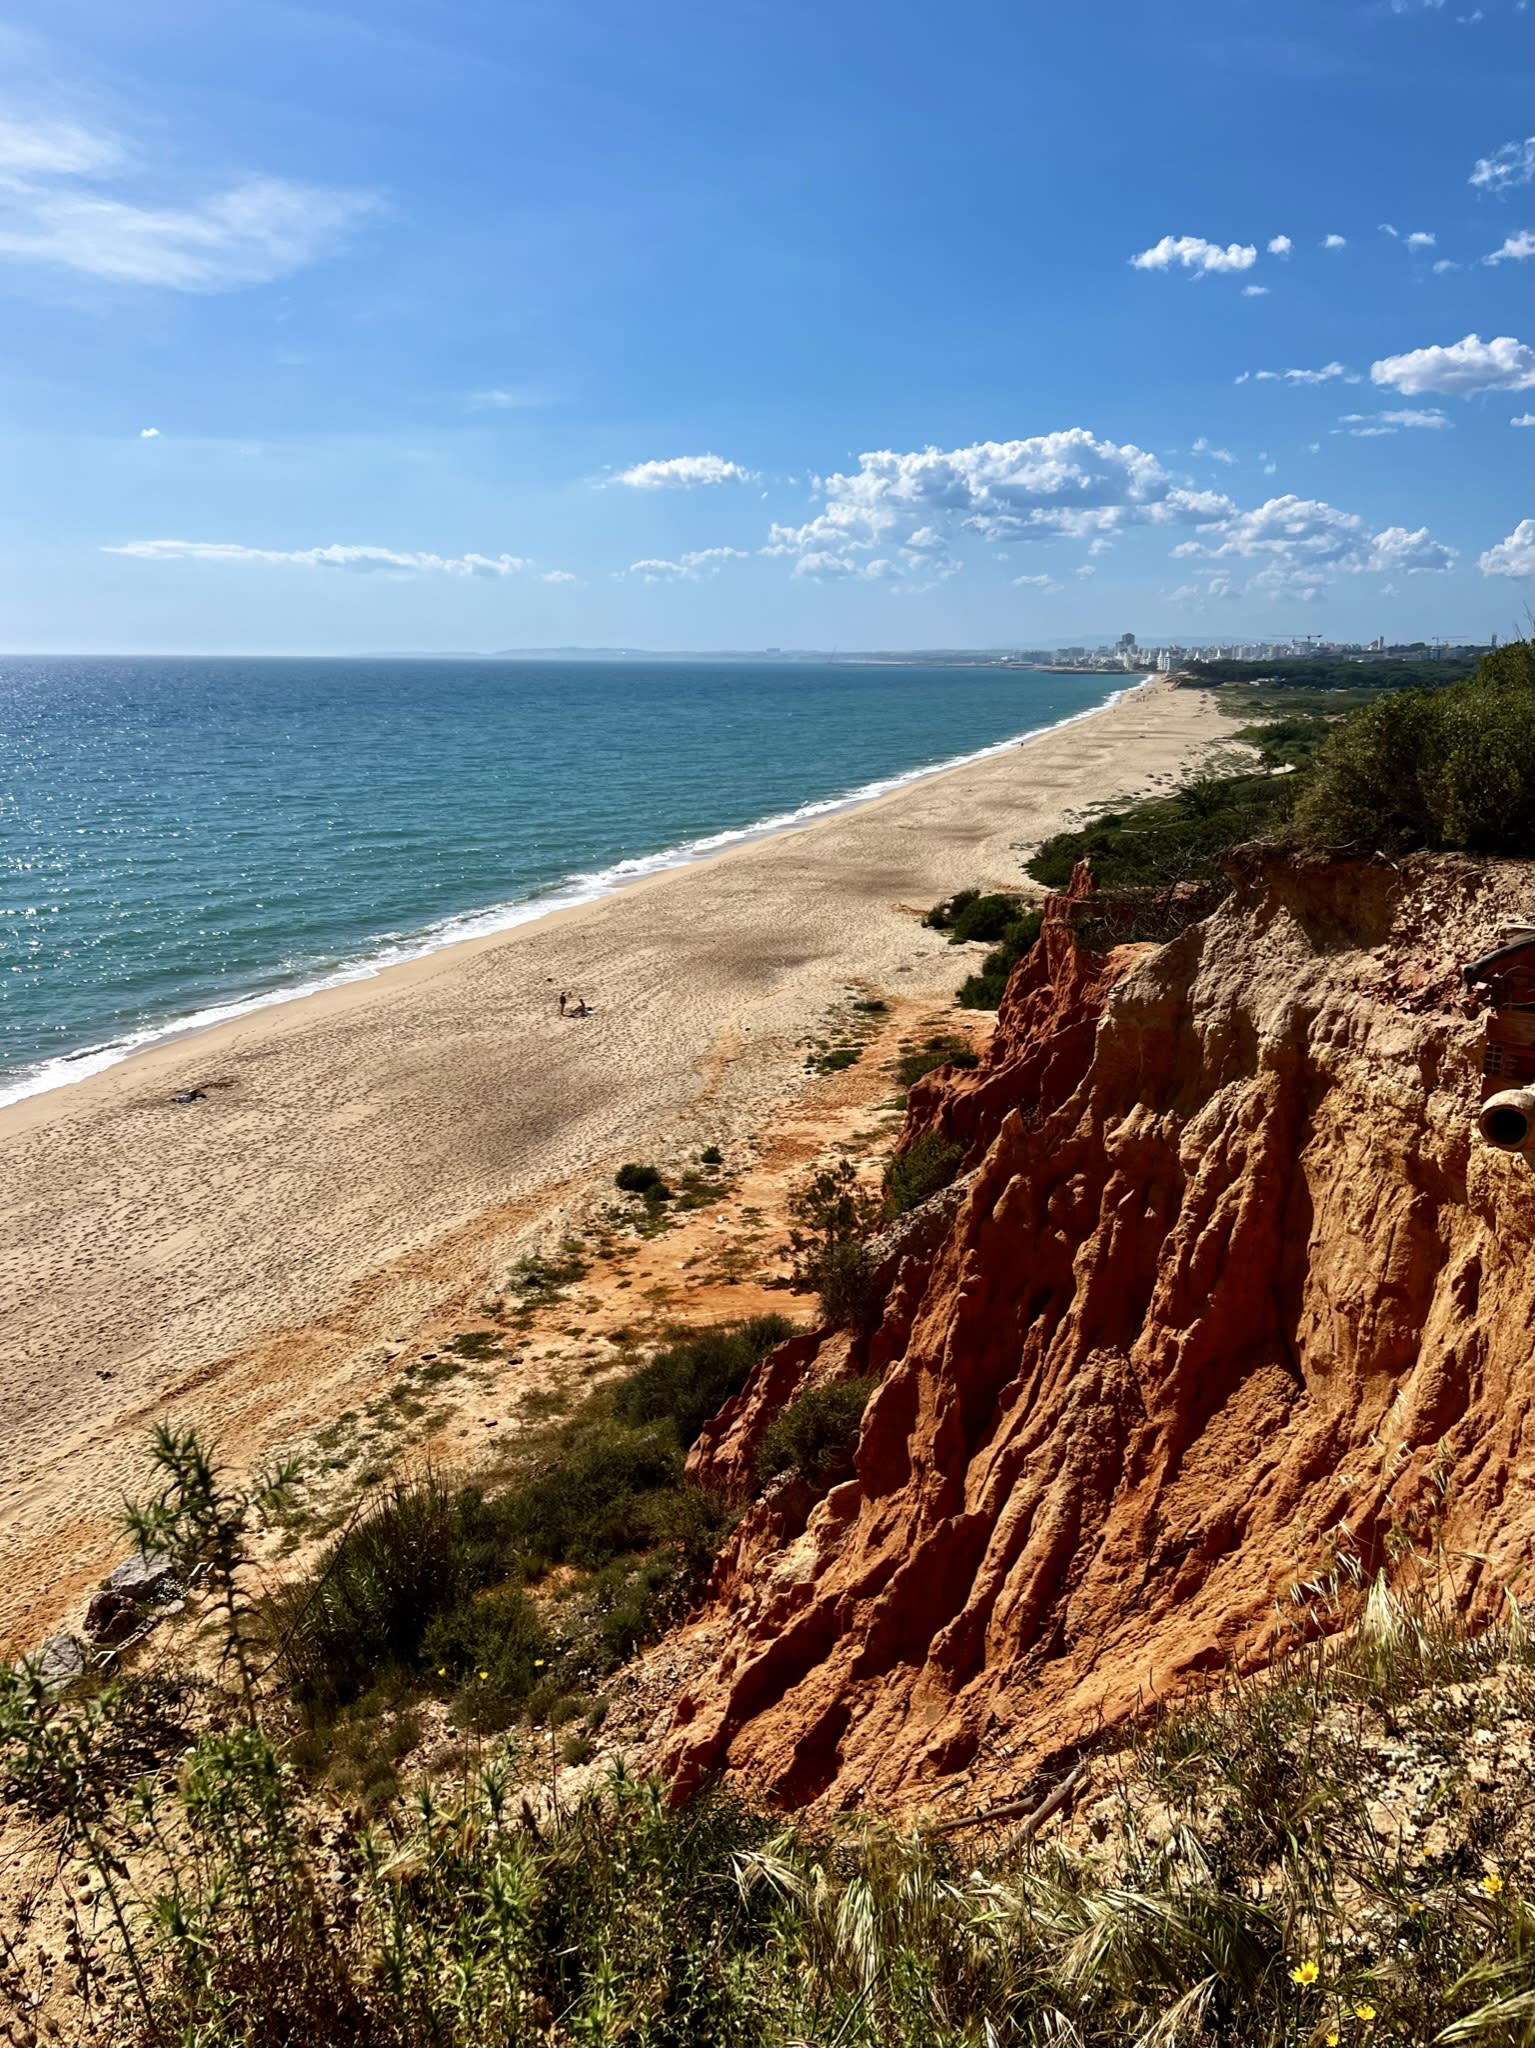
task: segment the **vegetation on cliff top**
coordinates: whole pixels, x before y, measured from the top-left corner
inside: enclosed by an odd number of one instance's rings
[[[1338,719],[1324,710],[1297,710],[1237,732],[1260,756],[1255,770],[1199,771],[1170,795],[1133,804],[1045,842],[1026,866],[1033,880],[1063,889],[1077,860],[1087,857],[1099,887],[1164,889],[1186,880],[1222,883],[1221,856],[1237,844],[1260,839],[1306,851],[1390,854],[1421,849],[1526,855],[1535,852],[1535,651],[1523,640],[1483,657],[1472,676],[1431,689],[1394,688]]]
[[[59,2037],[136,2048],[343,2048],[697,2048],[782,2048],[814,2041],[866,2048],[986,2048],[1003,2041],[1208,2048],[1415,2048],[1527,2043],[1535,2029],[1529,1746],[1535,1698],[1530,1642],[1519,1621],[1468,1640],[1441,1601],[1446,1560],[1406,1560],[1410,1592],[1392,1598],[1378,1582],[1342,1643],[1306,1640],[1327,1614],[1297,1609],[1295,1646],[1265,1678],[1230,1679],[1207,1698],[1167,1709],[1129,1748],[1088,1750],[1074,1818],[1044,1834],[961,1814],[910,1833],[851,1815],[829,1824],[778,1821],[709,1790],[681,1805],[619,1770],[566,1801],[552,1779],[535,1814],[515,1747],[494,1748],[456,1784],[425,1785],[366,1819],[309,1796],[264,1696],[206,1688],[197,1734],[161,1679],[127,1677],[83,1697],[51,1694],[32,1670],[0,1673],[0,1767],[8,1819],[72,1928],[61,1957],[18,1937],[0,1960],[0,2001],[14,2043]],[[222,1533],[237,1587],[246,1571],[240,1515]]]

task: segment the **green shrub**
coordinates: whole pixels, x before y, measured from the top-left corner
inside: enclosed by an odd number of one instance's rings
[[[424,1633],[420,1663],[429,1683],[446,1683],[456,1690],[454,1717],[460,1725],[486,1731],[508,1725],[538,1683],[552,1649],[534,1604],[519,1586],[503,1586],[478,1598],[464,1600],[436,1617]]]
[[[724,1154],[718,1146],[710,1144],[700,1152],[699,1159],[702,1166],[715,1167],[724,1164]]]
[[[997,893],[976,896],[953,920],[949,930],[950,944],[983,942],[994,943],[1002,939],[1009,926],[1018,920],[1027,907],[1022,899],[1014,895]]]
[[[615,1186],[622,1192],[637,1194],[650,1200],[664,1200],[670,1198],[671,1191],[659,1170],[654,1165],[629,1162],[621,1166],[615,1175]]]
[[[370,1688],[382,1673],[416,1668],[425,1636],[438,1616],[450,1612],[484,1582],[484,1559],[472,1546],[461,1501],[434,1476],[386,1488],[326,1553],[313,1577],[280,1594],[273,1608],[273,1627],[281,1647],[281,1664],[290,1692],[312,1718],[325,1720]]]
[[[973,1069],[979,1065],[979,1056],[963,1039],[945,1034],[932,1036],[919,1047],[904,1047],[894,1064],[894,1072],[901,1086],[908,1089],[920,1079],[942,1066],[950,1065],[963,1069]]]
[[[706,1421],[794,1326],[781,1316],[680,1336],[614,1387],[601,1391],[535,1445],[513,1482],[492,1493],[473,1487],[452,1491],[434,1476],[382,1490],[323,1556],[315,1573],[274,1600],[267,1618],[288,1690],[312,1723],[324,1725],[379,1683],[454,1685],[456,1719],[480,1730],[503,1726],[528,1701],[535,1666],[551,1669],[559,1652],[522,1587],[558,1566],[590,1576],[572,1611],[594,1615],[595,1654],[610,1664],[679,1613],[707,1570],[730,1519],[719,1497],[684,1481],[684,1453]]]
[[[1514,643],[1484,660],[1471,678],[1440,691],[1400,691],[1347,718],[1323,742],[1295,811],[1294,838],[1301,846],[1391,853],[1424,848],[1525,855],[1535,851],[1535,668],[1530,641]]]
[[[839,1045],[823,1049],[818,1047],[808,1056],[806,1064],[809,1071],[819,1075],[826,1075],[845,1070],[856,1064],[861,1056],[862,1047],[855,1045]]]
[[[1033,946],[1042,926],[1042,911],[1030,909],[1007,926],[1002,934],[1001,942],[984,960],[981,973],[968,977],[957,993],[957,1000],[964,1008],[994,1010],[998,1008],[1014,968]]]
[[[1100,888],[1166,888],[1185,880],[1226,881],[1217,861],[1229,847],[1247,840],[1274,836],[1287,823],[1302,777],[1244,773],[1220,778],[1198,777],[1170,796],[1138,802],[1080,828],[1051,836],[1026,864],[1029,875],[1054,890],[1065,890],[1077,861],[1087,857]]]
[[[816,1172],[790,1196],[788,1206],[792,1224],[785,1252],[791,1261],[790,1283],[797,1291],[817,1293],[825,1321],[835,1327],[868,1328],[878,1321],[881,1305],[867,1244],[880,1219],[880,1201],[860,1183],[852,1161],[845,1159]]]
[[[908,1212],[951,1183],[959,1170],[965,1148],[934,1131],[924,1132],[906,1151],[893,1157],[887,1168],[884,1181],[884,1212],[887,1218],[894,1219]]]
[[[744,1384],[751,1371],[776,1346],[794,1333],[794,1325],[784,1317],[774,1315],[679,1336],[613,1390],[613,1411],[618,1420],[635,1426],[670,1418],[680,1447],[687,1449],[701,1429]]]
[[[854,1454],[863,1412],[878,1382],[875,1378],[858,1378],[810,1389],[790,1402],[769,1424],[757,1449],[756,1472],[760,1484],[791,1468],[819,1492],[852,1475]]]
[[[519,1260],[508,1279],[508,1289],[523,1296],[527,1307],[546,1305],[558,1299],[564,1288],[582,1279],[589,1269],[577,1248],[566,1246],[555,1256],[530,1256]]]
[[[922,923],[926,928],[943,931],[949,931],[957,918],[979,899],[980,891],[975,888],[967,888],[938,903],[924,916]]]

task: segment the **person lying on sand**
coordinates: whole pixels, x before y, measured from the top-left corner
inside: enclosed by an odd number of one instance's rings
[[[579,1018],[589,1017],[593,1012],[584,999],[580,999],[573,1009],[569,1010],[566,1014]]]

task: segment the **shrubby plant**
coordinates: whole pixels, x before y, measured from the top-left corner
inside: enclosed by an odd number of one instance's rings
[[[861,1182],[852,1161],[843,1159],[812,1174],[790,1197],[788,1207],[792,1223],[785,1252],[791,1261],[790,1282],[796,1291],[816,1293],[824,1320],[835,1327],[868,1328],[878,1319],[882,1303],[876,1284],[868,1242],[880,1223],[881,1200]]]
[[[783,1471],[794,1470],[819,1493],[851,1475],[862,1413],[879,1380],[864,1376],[809,1389],[788,1403],[773,1419],[764,1434],[755,1460],[758,1483],[765,1483]]]

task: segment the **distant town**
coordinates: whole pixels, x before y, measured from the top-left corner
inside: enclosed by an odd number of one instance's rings
[[[1442,640],[1389,643],[1381,636],[1367,643],[1332,641],[1313,636],[1257,641],[1226,641],[1217,643],[1144,645],[1129,631],[1110,644],[1000,650],[926,650],[901,654],[843,655],[838,659],[885,662],[928,662],[1041,669],[1055,671],[1170,673],[1198,663],[1285,661],[1323,658],[1335,661],[1466,660],[1480,656],[1498,643]]]

